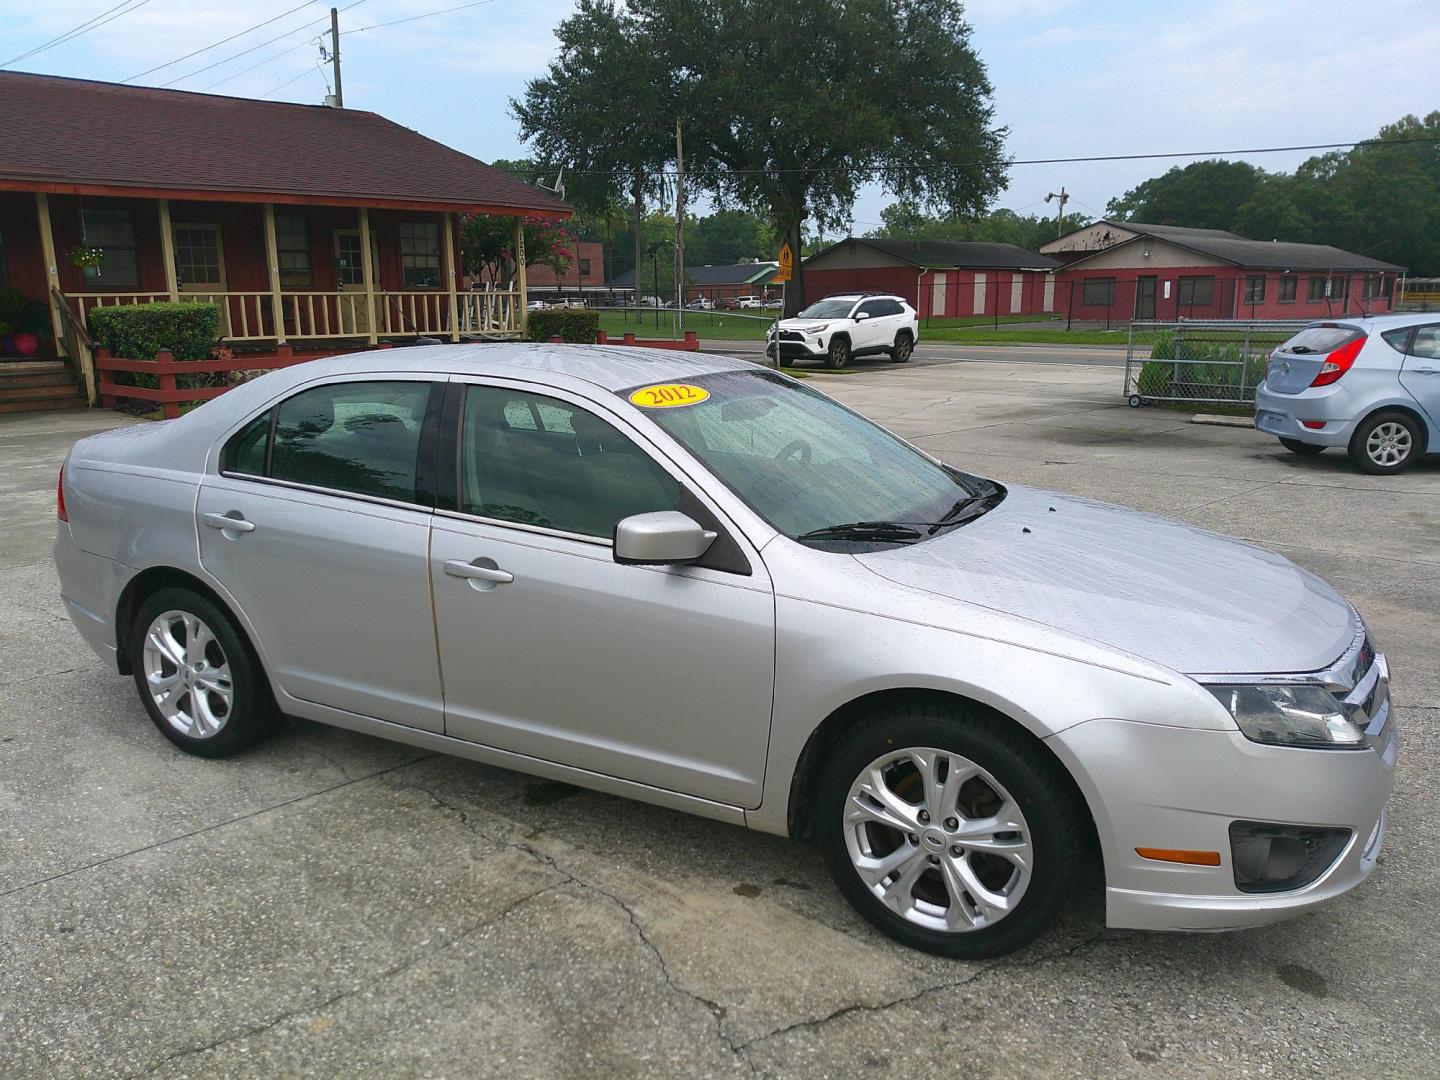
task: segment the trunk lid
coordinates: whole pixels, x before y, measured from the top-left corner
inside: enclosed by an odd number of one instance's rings
[[[1282,394],[1297,394],[1310,387],[1323,366],[1329,354],[1349,342],[1366,335],[1359,327],[1342,324],[1319,324],[1302,330],[1271,353],[1264,386],[1272,392]]]

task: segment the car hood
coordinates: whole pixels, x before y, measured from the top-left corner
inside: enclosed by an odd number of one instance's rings
[[[1098,502],[1016,486],[996,508],[972,522],[916,545],[853,556],[871,571],[893,582],[1049,625],[1186,673],[1273,673],[1315,671],[1330,665],[1351,643],[1356,629],[1354,609],[1324,581],[1274,553],[1172,520]]]
[[[790,318],[779,321],[779,327],[783,330],[811,331],[822,326],[829,326],[841,323],[847,323],[853,321],[843,316],[837,316],[828,319],[810,318]]]

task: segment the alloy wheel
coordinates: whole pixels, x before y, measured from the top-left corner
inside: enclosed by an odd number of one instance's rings
[[[1403,425],[1394,421],[1385,421],[1375,426],[1367,436],[1365,446],[1367,456],[1377,465],[1388,468],[1399,465],[1408,458],[1414,447],[1411,432]]]
[[[960,754],[932,748],[909,748],[887,753],[870,763],[853,782],[844,806],[844,837],[852,866],[868,890],[890,910],[915,926],[934,931],[965,933],[990,927],[1016,910],[1031,880],[1031,830],[1017,803],[991,773]]]
[[[159,615],[152,621],[145,634],[142,663],[147,692],[162,717],[177,732],[194,739],[210,739],[224,728],[234,708],[235,694],[228,660],[212,629],[193,613],[171,609]]]

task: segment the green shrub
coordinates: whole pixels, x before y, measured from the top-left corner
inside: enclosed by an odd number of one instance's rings
[[[169,349],[177,360],[205,360],[219,342],[219,307],[208,303],[153,303],[94,308],[88,315],[88,328],[97,344],[105,346],[117,358],[136,360],[154,360],[161,349]],[[216,385],[224,380],[224,375],[215,373],[176,376],[176,387],[186,389]],[[116,383],[153,389],[158,387],[158,377],[148,373],[112,373]]]
[[[87,315],[91,336],[118,358],[141,360],[154,359],[161,349],[169,349],[177,360],[205,360],[219,341],[219,309],[217,305],[206,303],[152,303],[95,308]]]
[[[1151,359],[1142,365],[1136,384],[1137,393],[1145,397],[1207,398],[1238,401],[1248,399],[1253,389],[1264,377],[1270,345],[1253,339],[1246,353],[1245,341],[1208,338],[1192,338],[1168,332],[1157,333],[1151,352]],[[1244,386],[1240,384],[1242,367],[1235,362],[1243,360]]]
[[[529,312],[527,322],[527,340],[544,342],[558,336],[562,341],[581,344],[592,344],[596,342],[599,328],[600,314],[597,310],[575,307],[568,307]]]

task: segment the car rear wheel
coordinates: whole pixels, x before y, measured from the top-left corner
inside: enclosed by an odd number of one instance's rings
[[[1424,434],[1419,424],[1408,414],[1393,410],[1380,412],[1366,419],[1358,426],[1350,441],[1349,455],[1353,463],[1362,471],[1373,474],[1395,474],[1407,468],[1423,453]]]
[[[1289,451],[1298,455],[1309,456],[1321,453],[1326,447],[1319,445],[1307,443],[1289,437],[1280,437],[1279,440],[1282,446]]]
[[[1081,869],[1084,813],[1059,767],[1025,737],[994,715],[962,705],[920,704],[884,708],[845,735],[827,759],[818,787],[817,836],[836,884],[861,915],[887,935],[911,947],[946,956],[971,959],[994,956],[1019,948],[1046,930],[1063,906]]]
[[[832,369],[844,368],[850,359],[851,353],[850,343],[846,338],[838,336],[831,341],[827,354],[826,362],[828,367]]]
[[[913,338],[908,331],[900,331],[896,336],[894,343],[890,351],[891,360],[896,363],[905,363],[910,359],[913,352],[914,344]]]
[[[156,592],[142,604],[133,624],[130,653],[135,683],[145,709],[161,733],[188,753],[211,758],[231,755],[269,735],[278,724],[279,714],[257,662],[231,617],[210,599],[184,588],[167,588]]]

